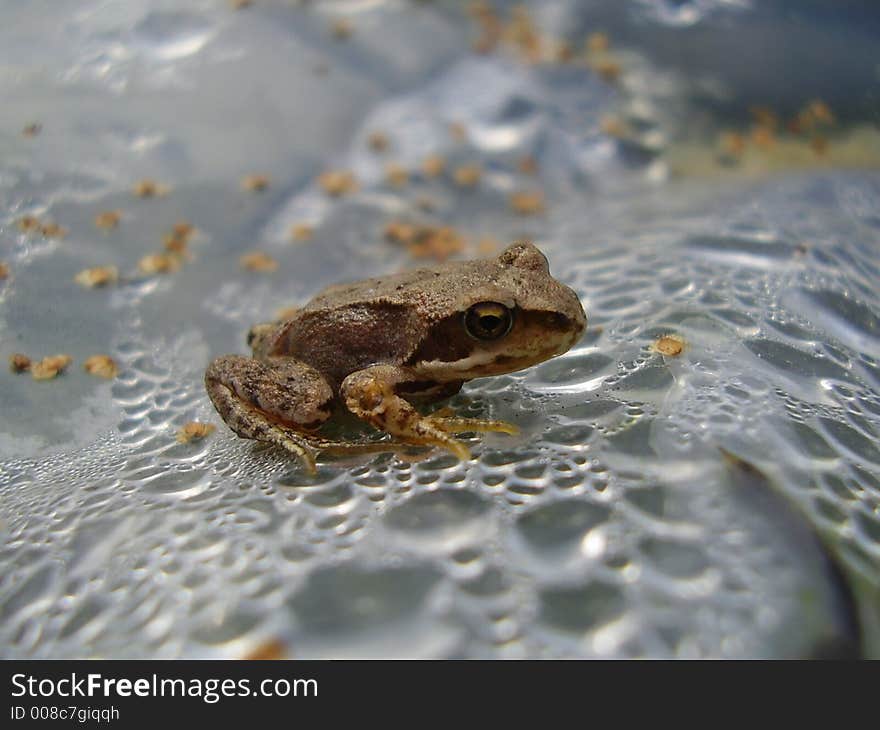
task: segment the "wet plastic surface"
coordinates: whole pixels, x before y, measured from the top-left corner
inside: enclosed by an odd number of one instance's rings
[[[0,651],[4,657],[237,657],[277,640],[295,657],[388,656],[447,657],[806,656],[859,646],[880,576],[880,173],[829,169],[754,179],[666,179],[662,155],[642,138],[634,148],[600,133],[602,116],[616,105],[635,102],[656,73],[639,66],[622,90],[579,68],[528,65],[508,56],[470,54],[468,23],[448,3],[326,3],[317,8],[266,2],[236,13],[225,3],[70,3],[46,25],[49,3],[29,2],[3,10],[13,20],[0,32],[4,105],[0,138],[0,257],[11,269],[0,285],[1,355],[69,353],[75,365],[54,381],[0,372]],[[236,438],[212,411],[201,377],[211,356],[244,351],[247,328],[336,281],[390,272],[414,263],[381,232],[426,195],[434,210],[414,216],[455,226],[471,239],[531,237],[549,256],[552,271],[580,294],[591,323],[583,341],[565,356],[514,375],[472,381],[452,402],[461,412],[514,421],[522,435],[475,438],[467,465],[442,452],[410,465],[389,455],[323,463],[313,479],[287,457]],[[198,227],[189,262],[165,277],[137,274],[137,263],[181,217]],[[416,172],[429,153],[484,166],[480,184],[471,190]],[[330,199],[314,181],[317,173],[349,168],[361,182],[357,194]],[[115,287],[86,290],[72,280],[81,268],[115,264],[123,277]],[[542,189],[548,209],[538,217],[515,216],[507,205],[511,191]],[[25,213],[57,221],[70,230],[63,240],[27,235],[15,226]],[[109,383],[83,374],[80,363],[99,351],[115,358],[121,373]],[[272,274],[242,271],[238,256],[258,248],[280,264]],[[218,425],[204,441],[180,445],[175,432],[192,419]],[[170,185],[167,197],[137,200],[130,186],[146,176]],[[403,190],[384,182],[388,160],[415,171]],[[334,12],[352,20],[352,38],[337,42],[328,31]],[[239,179],[256,171],[272,179],[263,193],[241,191]],[[92,217],[114,208],[123,211],[118,229],[100,232]],[[673,333],[685,343],[677,357],[656,353],[655,342]],[[706,24],[732,3],[688,3]],[[375,129],[391,138],[390,152],[378,157],[365,142]],[[553,26],[571,4],[545,3],[535,13]],[[315,226],[311,242],[292,244],[288,229],[303,222]],[[639,3],[649,20],[664,25],[663,4]],[[527,154],[539,164],[537,176],[517,169]],[[40,134],[22,138],[21,127],[38,119]],[[467,129],[464,142],[448,132],[451,122]]]

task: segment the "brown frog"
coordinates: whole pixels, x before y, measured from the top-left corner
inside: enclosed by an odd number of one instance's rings
[[[523,369],[569,350],[578,340],[586,327],[586,316],[577,295],[550,275],[546,258],[531,242],[514,243],[495,258],[453,263],[327,288],[283,321],[253,326],[247,339],[254,356],[225,355],[209,364],[205,377],[207,392],[221,417],[240,436],[279,445],[296,454],[310,471],[315,471],[315,455],[320,452],[347,453],[394,450],[399,445],[440,446],[464,461],[470,457],[467,447],[450,434],[468,431],[516,432],[516,428],[504,422],[454,417],[446,410],[423,416],[412,403],[433,401],[456,394],[466,380]],[[341,407],[393,437],[391,441],[362,444],[326,439],[315,431]]]

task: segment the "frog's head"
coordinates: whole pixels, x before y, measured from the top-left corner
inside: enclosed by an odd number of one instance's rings
[[[447,311],[432,323],[422,344],[410,359],[411,366],[419,373],[437,382],[462,380],[520,370],[566,352],[580,339],[588,321],[576,292],[551,277],[546,257],[531,242],[514,243],[494,259],[459,264],[461,270],[449,278],[457,284],[448,288]]]

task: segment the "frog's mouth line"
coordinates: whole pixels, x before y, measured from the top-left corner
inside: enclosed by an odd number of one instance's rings
[[[490,351],[480,352],[452,362],[436,360],[419,363],[413,368],[418,374],[439,382],[446,381],[465,380],[517,371],[542,362],[568,350],[574,342],[574,337],[568,337],[550,347],[526,347],[518,354],[512,354],[508,351],[497,353]]]

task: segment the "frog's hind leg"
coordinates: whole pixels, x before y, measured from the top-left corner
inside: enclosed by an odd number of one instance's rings
[[[223,419],[236,434],[243,438],[253,439],[270,446],[280,446],[297,457],[309,472],[314,473],[316,469],[315,459],[316,451],[305,437],[294,431],[272,422],[257,410],[243,402],[223,384],[217,383],[209,387],[208,391],[212,401]]]
[[[311,473],[315,471],[315,456],[320,447],[307,432],[317,427],[330,416],[333,393],[329,385],[316,370],[292,358],[274,358],[264,361],[240,356],[228,355],[214,360],[208,367],[205,377],[206,389],[217,411],[234,432],[243,437],[278,445],[295,454]]]

